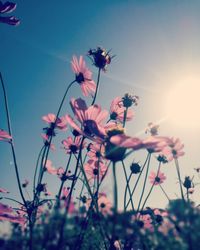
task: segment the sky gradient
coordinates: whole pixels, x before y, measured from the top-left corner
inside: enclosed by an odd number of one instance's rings
[[[128,125],[127,134],[144,136],[144,130],[148,123],[162,121],[160,127],[160,134],[165,135],[179,137],[185,145],[185,156],[180,161],[182,176],[195,174],[193,168],[200,167],[199,155],[200,149],[199,139],[200,133],[200,127],[194,129],[189,126],[184,127],[175,125],[170,119],[166,119],[166,101],[173,86],[190,75],[199,76],[200,56],[200,14],[200,4],[199,0],[187,1],[170,0],[106,1],[69,1],[59,0],[59,4],[51,0],[45,1],[33,0],[25,1],[19,0],[14,15],[21,19],[21,23],[17,28],[0,23],[0,69],[7,87],[12,124],[21,179],[32,179],[37,155],[42,145],[41,133],[44,126],[41,117],[48,113],[56,113],[59,103],[68,84],[75,78],[71,71],[70,62],[73,55],[85,55],[89,48],[94,48],[100,45],[107,49],[112,49],[112,53],[116,55],[108,69],[108,73],[102,74],[100,91],[96,102],[108,109],[113,98],[128,93],[139,95],[140,99],[139,106],[135,108],[135,119]],[[10,197],[17,197],[18,193],[9,145],[0,142],[0,186],[11,191]],[[170,197],[175,198],[179,193],[174,163],[162,167],[167,176],[167,180],[164,186]],[[153,206],[164,206],[167,202],[160,190],[156,190],[148,202]],[[73,86],[62,111],[62,115],[70,111],[68,104],[70,97],[82,97],[79,86]],[[66,155],[58,148],[59,152],[49,157],[55,162],[55,166],[64,166],[66,162]],[[0,128],[7,130],[2,94],[0,90]],[[90,65],[90,61],[86,59],[88,65],[94,73],[94,81],[98,73],[94,66]],[[190,111],[199,115],[199,100],[195,100],[197,105]],[[135,155],[134,159],[142,162],[143,154],[140,152]],[[52,178],[49,187],[51,191],[55,191],[56,187]],[[108,182],[105,186],[110,193],[113,185]],[[193,98],[188,94],[188,102]],[[119,167],[118,178],[121,173]]]

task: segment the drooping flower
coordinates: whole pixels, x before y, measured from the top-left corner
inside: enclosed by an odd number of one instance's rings
[[[110,119],[118,121],[123,122],[124,118],[124,113],[126,109],[123,104],[122,98],[120,97],[116,97],[112,102],[110,108]],[[126,116],[126,121],[128,121],[132,120],[134,114],[132,110],[130,109],[128,109]]]
[[[80,84],[81,89],[84,96],[88,96],[89,94],[94,93],[96,89],[96,85],[94,81],[92,79],[92,72],[88,69],[84,60],[82,56],[81,55],[78,61],[78,58],[75,56],[73,56],[73,58],[71,62],[71,65],[72,69],[76,76],[76,82]]]
[[[3,4],[1,0],[0,2],[0,22],[5,23],[7,24],[16,26],[17,25],[20,23],[20,20],[13,16],[1,16],[1,14],[5,14],[13,12],[16,8],[16,4],[12,2],[7,1],[4,3]]]
[[[69,124],[77,131],[81,134],[91,139],[97,138],[101,139],[104,138],[105,134],[106,134],[105,131],[104,124],[107,117],[108,113],[106,110],[102,110],[100,106],[95,104],[95,105],[88,107],[87,106],[85,102],[85,101],[80,98],[76,99],[72,98],[70,103],[74,114],[81,126],[81,129],[75,122],[70,115],[66,115],[66,119]]]
[[[186,176],[184,182],[183,181],[183,186],[188,190],[195,187],[194,186],[193,180],[190,176]]]
[[[97,49],[91,49],[88,51],[88,55],[92,60],[94,65],[98,68],[104,71],[106,71],[107,65],[109,65],[111,63],[111,59],[115,56],[112,56],[108,53],[111,51],[106,51],[106,50],[100,47],[97,47]]]
[[[160,172],[160,171],[157,173],[153,171],[152,171],[149,176],[150,183],[153,185],[157,185],[161,184],[166,180],[166,176],[164,175],[165,174]]]
[[[1,129],[0,130],[0,141],[10,141],[12,138],[7,132]]]
[[[120,161],[124,159],[125,154],[126,150],[126,148],[116,144],[112,142],[112,138],[116,136],[119,136],[124,134],[124,128],[123,128],[120,126],[116,126],[107,130],[107,136],[105,142],[105,158],[114,162]]]
[[[75,139],[74,139],[70,136],[68,137],[66,138],[68,139],[63,140],[62,143],[65,150],[67,154],[74,153],[72,154],[77,154],[79,150],[81,145],[82,137],[80,136],[75,137]],[[82,149],[84,148],[85,144],[84,142],[82,145]]]
[[[179,157],[184,155],[184,152],[182,150],[184,146],[185,145],[181,143],[180,139],[176,138],[177,139],[173,138],[171,138],[168,140],[168,144],[162,151],[163,155],[167,158],[168,161],[172,161],[174,159],[178,159]]]

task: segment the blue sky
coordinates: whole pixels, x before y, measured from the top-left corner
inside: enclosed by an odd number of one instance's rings
[[[143,0],[133,1],[74,1],[58,0],[59,4],[52,0],[44,1],[34,0],[24,1],[15,1],[18,5],[14,14],[21,19],[21,24],[17,27],[13,27],[0,23],[0,68],[7,86],[12,123],[19,166],[22,180],[33,176],[34,166],[42,142],[40,135],[44,125],[41,120],[42,115],[56,111],[60,100],[68,84],[74,77],[71,71],[70,62],[72,55],[85,55],[89,48],[94,48],[99,45],[108,49],[112,48],[112,53],[117,55],[109,67],[107,73],[103,74],[97,102],[102,104],[104,108],[109,108],[110,103],[114,97],[129,92],[140,96],[140,104],[135,110],[135,120],[128,125],[127,133],[133,135],[143,131],[149,121],[158,121],[166,116],[164,109],[166,96],[175,83],[175,79],[183,77],[188,74],[198,74],[200,50],[200,35],[199,31],[200,23],[200,1],[157,0],[147,1]],[[193,168],[199,165],[199,155],[200,147],[198,141],[200,130],[180,127],[167,120],[161,124],[161,134],[180,137],[185,145],[186,155],[180,161],[183,174],[193,174]],[[10,190],[12,196],[17,196],[17,191],[9,146],[1,142],[0,147],[0,165],[1,171],[0,180],[1,186]],[[175,198],[174,192],[178,189],[174,166],[168,165],[164,171],[169,177],[165,186],[166,190]],[[6,129],[6,123],[2,97],[2,92],[0,92],[0,127]],[[66,157],[61,150],[55,155],[51,156],[55,161],[56,166],[65,165]],[[156,205],[165,204],[165,199],[158,190],[151,202]],[[71,89],[70,96],[79,97],[81,93],[77,85]],[[69,96],[62,114],[69,110]],[[92,71],[96,80],[96,69],[91,65]],[[198,112],[198,99],[197,104],[191,112]],[[52,190],[55,184],[51,179]],[[137,153],[141,160],[143,155]],[[159,194],[160,200],[156,199]]]

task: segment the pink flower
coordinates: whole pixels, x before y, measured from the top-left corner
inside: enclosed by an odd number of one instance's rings
[[[121,97],[117,97],[112,101],[110,109],[110,119],[120,121],[118,122],[123,122],[124,118],[124,113],[126,109],[123,104],[122,99]],[[132,120],[133,116],[134,115],[132,110],[130,109],[128,109],[126,117],[126,121],[128,121]]]
[[[152,136],[143,140],[139,139],[140,138],[127,136],[125,134],[122,134],[118,135],[111,137],[110,142],[120,147],[129,148],[131,148],[135,150],[143,149],[147,149],[148,150],[152,153],[153,152],[160,152],[167,144],[167,142],[168,138],[166,137]]]
[[[107,198],[106,194],[102,193],[99,194],[98,203],[99,211],[104,215],[110,214],[111,213],[112,205],[111,201]]]
[[[67,154],[74,153],[72,154],[77,154],[80,148],[81,144],[82,137],[80,136],[75,137],[74,141],[73,139],[70,135],[67,139],[62,141],[62,143]],[[85,143],[83,143],[82,148],[83,149],[85,145]]]
[[[158,135],[158,131],[159,125],[153,124],[155,123],[150,122],[149,124],[148,122],[148,127],[145,131],[145,133],[149,133],[148,132],[152,135],[150,136],[154,136]]]
[[[55,175],[57,174],[57,169],[53,167],[52,162],[49,160],[47,160],[46,163],[46,165],[44,166],[48,173]]]
[[[162,152],[165,157],[166,157],[168,161],[172,161],[174,159],[178,159],[179,156],[183,156],[184,154],[184,152],[182,150],[184,146],[185,145],[181,143],[180,139],[171,138],[168,142],[168,146],[164,148]]]
[[[71,99],[70,103],[75,116],[81,126],[81,128],[77,125],[75,121],[72,119],[70,115],[66,115],[67,122],[77,131],[81,134],[91,139],[94,139],[94,137],[97,137],[102,139],[106,135],[104,125],[103,125],[107,117],[108,113],[106,110],[101,110],[101,108],[99,105],[95,105],[91,106],[88,108],[85,102],[85,101],[80,98],[78,99]]]
[[[91,142],[89,145],[89,150],[87,154],[89,158],[94,159],[92,160],[97,161],[101,159],[102,159],[103,155],[105,151],[105,146],[101,144],[97,143],[92,144]]]
[[[3,4],[0,0],[0,22],[5,23],[7,24],[16,26],[17,25],[20,23],[20,20],[17,18],[13,16],[1,16],[1,14],[5,14],[13,12],[16,8],[16,4],[12,2],[7,1],[4,3]]]
[[[157,185],[162,184],[166,179],[166,175],[165,177],[164,173],[159,172],[158,174],[152,171],[150,174],[149,179],[151,184],[153,185]]]
[[[143,215],[139,213],[135,216],[133,216],[133,219],[137,221],[139,227],[150,230],[151,231],[153,231],[153,228],[151,216],[149,214],[145,214]]]
[[[67,199],[67,198],[69,194],[69,189],[65,187],[63,187],[62,192],[61,199]]]
[[[26,178],[22,184],[22,187],[25,188],[28,186],[29,182]]]
[[[47,115],[42,117],[42,120],[46,122],[46,123],[50,125],[50,127],[54,126],[56,120],[56,124],[55,127],[61,130],[66,130],[67,126],[67,122],[66,121],[65,116],[61,117],[62,118],[57,118],[57,122],[56,119],[56,115],[51,113],[47,114]]]
[[[78,58],[75,56],[73,56],[73,58],[71,62],[71,66],[73,71],[76,75],[76,83],[77,81],[80,85],[82,92],[84,96],[88,96],[90,93],[94,93],[96,89],[96,85],[94,81],[92,79],[92,73],[87,67],[85,61],[84,61],[82,56],[81,55],[78,62]]]
[[[68,204],[68,200],[70,191],[68,188],[64,187],[63,186],[61,198],[60,199],[64,201],[64,206],[65,208]],[[71,215],[71,213],[75,212],[75,206],[73,201],[71,197],[70,205],[69,203],[69,209],[68,211]]]
[[[105,193],[99,193],[98,202],[98,208],[101,213],[105,216],[106,215],[111,214],[112,210],[112,204],[111,202],[107,197]],[[93,199],[89,198],[88,197],[86,204],[87,209],[89,209],[91,204],[91,200]]]
[[[49,136],[46,134],[41,134],[42,137],[44,141],[44,143],[46,146],[49,145],[48,139],[49,141]],[[56,149],[54,144],[52,142],[50,145],[50,149],[53,151],[57,150]]]
[[[120,135],[113,136],[111,137],[110,142],[120,147],[129,148],[133,148],[135,150],[141,149],[143,147],[142,140],[136,137],[133,137],[127,136],[124,134],[118,134]]]
[[[84,165],[84,169],[86,173],[90,179],[96,179],[98,175],[99,175],[99,177],[100,181],[102,177],[103,177],[107,170],[107,166],[102,162],[100,161],[88,160],[88,162]]]
[[[0,203],[0,214],[9,213],[13,212],[13,209],[9,206],[2,203]]]
[[[9,193],[9,191],[3,188],[0,188],[0,193]]]
[[[0,141],[8,141],[12,139],[12,137],[5,131],[1,129],[0,130]]]

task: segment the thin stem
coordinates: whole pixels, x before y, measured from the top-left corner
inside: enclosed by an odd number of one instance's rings
[[[128,108],[127,106],[124,112],[123,125],[123,129],[125,127],[127,115],[128,109]]]
[[[169,202],[170,200],[170,198],[169,197],[163,188],[162,185],[159,184],[159,186],[164,194],[168,200]]]
[[[144,193],[146,185],[146,183],[148,175],[150,164],[151,154],[150,154],[147,165],[146,173],[144,182],[141,195],[140,198],[137,210],[137,214],[138,212],[139,211],[142,200]]]
[[[97,95],[99,87],[100,79],[100,74],[101,70],[99,67],[98,71],[97,82],[95,94],[93,100],[91,104],[91,106],[94,105],[94,104],[96,100]]]
[[[118,197],[117,184],[116,169],[115,162],[113,162],[113,175],[114,187],[113,191],[114,190],[113,196],[114,198],[114,212],[115,216],[116,216],[118,208]]]
[[[148,194],[142,206],[141,211],[143,210],[148,199],[155,185],[156,181],[156,177],[158,177],[159,171],[160,171],[161,163],[160,161],[159,164],[156,176],[152,185]]]
[[[35,171],[34,175],[33,186],[33,196],[35,194],[36,182],[36,178],[39,162],[40,158],[43,150],[44,150],[45,146],[43,146],[40,151],[37,159]]]
[[[12,132],[10,116],[8,102],[6,91],[5,85],[3,79],[1,72],[0,73],[1,84],[2,86],[4,99],[6,112],[7,122],[8,129],[9,133],[12,138],[10,142],[12,153],[13,158],[14,162],[15,171],[18,185],[19,191],[22,199],[25,206],[26,208],[27,206],[27,204],[22,190],[21,183],[20,179],[19,174],[17,163],[15,150],[13,136],[12,137]]]
[[[135,185],[131,193],[131,195],[128,202],[127,203],[125,208],[126,210],[129,205],[132,197],[135,191],[140,179],[144,169],[148,160],[150,156],[150,154],[148,154],[144,163],[142,167],[138,177],[136,181]]]
[[[61,194],[63,187],[64,184],[66,180],[65,181],[65,177],[67,173],[71,159],[72,155],[72,153],[70,153],[70,154],[66,168],[64,174],[63,172],[63,177],[64,177],[61,183],[59,191],[57,197],[59,202]]]
[[[5,199],[13,201],[21,205],[22,207],[24,204],[14,199],[5,197],[0,197],[3,199]]]
[[[128,177],[130,178],[128,178],[125,167],[124,161],[122,159],[121,163],[122,161],[122,164],[126,180],[126,186],[124,198],[124,210],[127,210],[125,209],[126,205],[126,198],[127,191],[128,189],[129,193],[130,196],[132,209],[134,210],[133,200],[132,200],[130,187],[129,184],[130,179],[132,174]]]
[[[182,200],[185,201],[183,191],[181,180],[180,171],[178,160],[179,159],[174,159],[176,168],[179,181],[180,188]]]

